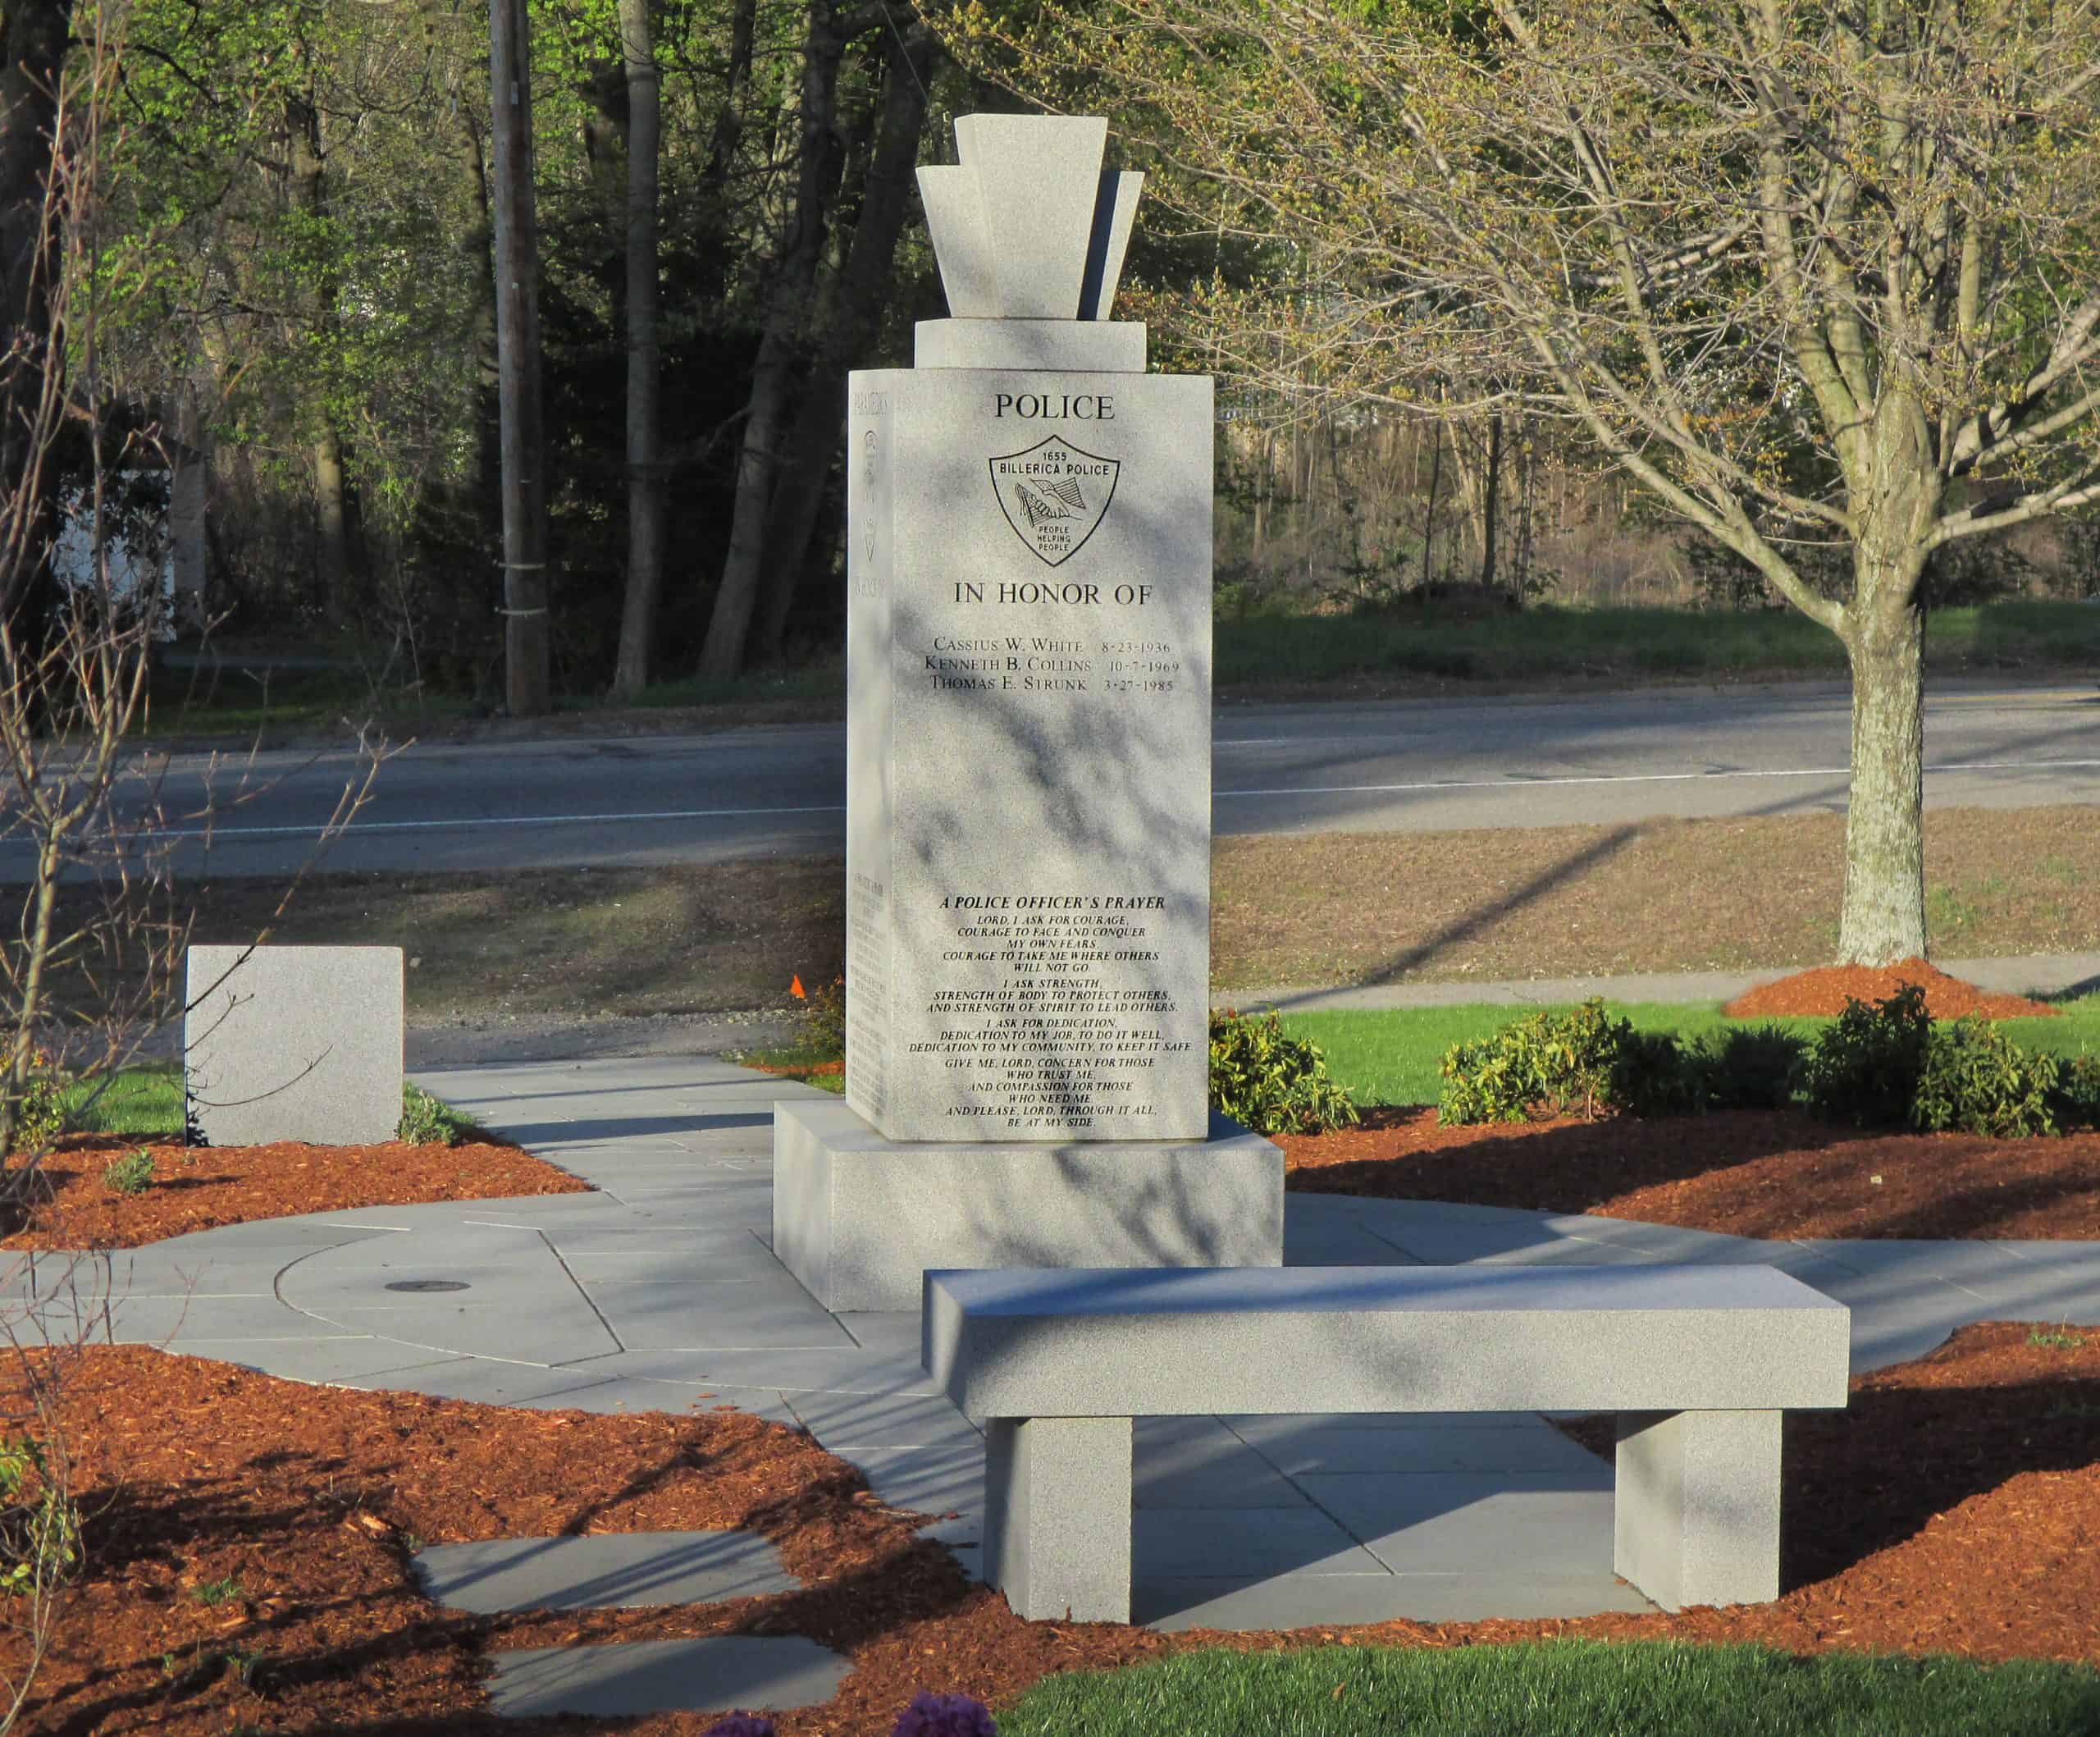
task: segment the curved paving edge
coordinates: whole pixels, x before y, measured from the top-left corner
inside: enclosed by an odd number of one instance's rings
[[[710,1059],[655,1058],[493,1066],[419,1075],[418,1083],[596,1186],[599,1193],[327,1213],[203,1232],[116,1256],[107,1274],[114,1337],[231,1361],[288,1378],[537,1408],[672,1411],[723,1403],[810,1431],[822,1447],[858,1465],[883,1501],[947,1519],[931,1529],[972,1566],[982,1494],[983,1438],[931,1386],[920,1367],[915,1315],[827,1314],[771,1256],[771,1105],[815,1092]],[[1420,1616],[1570,1615],[1627,1603],[1609,1572],[1609,1473],[1533,1417],[1502,1419],[1341,1418],[1148,1419],[1138,1427],[1138,1616],[1164,1625],[1280,1627]],[[1984,1318],[2100,1323],[2100,1244],[1766,1241],[1593,1217],[1294,1193],[1287,1197],[1286,1259],[1299,1264],[1766,1262],[1851,1305],[1855,1371],[1910,1359]],[[21,1256],[8,1281],[17,1310],[33,1297],[52,1337],[75,1337],[85,1301],[64,1294],[68,1256]],[[1524,1561],[1522,1577],[1480,1571],[1494,1561]]]

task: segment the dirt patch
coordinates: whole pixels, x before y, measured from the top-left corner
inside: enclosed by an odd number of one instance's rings
[[[844,868],[838,857],[633,869],[547,870],[436,875],[345,875],[310,877],[280,919],[272,916],[282,889],[264,877],[231,878],[182,889],[197,910],[192,942],[247,943],[267,929],[272,943],[299,945],[381,944],[404,948],[407,1014],[414,1024],[505,1023],[550,1017],[682,1016],[788,1006],[791,978],[829,982],[843,969]],[[76,980],[64,985],[70,1005],[92,1005],[91,987]]]
[[[1625,825],[1217,839],[1213,853],[1212,976],[1217,990],[1531,978],[1632,971],[1785,970],[1827,961],[1837,943],[1843,818],[1815,815]],[[537,1021],[720,1014],[760,1008],[793,1011],[790,981],[829,983],[843,969],[844,865],[829,858],[650,868],[313,877],[278,921],[273,886],[236,877],[194,888],[197,941],[247,941],[265,927],[283,944],[400,944],[406,953],[406,1006],[413,1025],[504,1029]],[[2011,956],[2100,948],[2100,862],[2091,848],[2089,808],[1933,811],[1926,818],[1930,941],[1943,955]],[[85,985],[68,985],[70,1005],[92,1006]]]
[[[1727,1003],[1722,1011],[1730,1017],[1746,1018],[1814,1016],[1833,1017],[1843,1012],[1848,1001],[1877,1003],[1914,985],[1924,991],[1927,1012],[1936,1020],[1952,1020],[1974,1014],[1990,1019],[2058,1016],[2060,1009],[2048,1003],[2016,995],[1993,994],[1945,973],[1924,960],[1914,958],[1883,968],[1834,966],[1815,968],[1755,987]]]
[[[912,1693],[930,1686],[1005,1704],[1051,1672],[1116,1666],[1203,1645],[1266,1648],[1332,1642],[1340,1631],[1165,1636],[1106,1625],[1024,1622],[866,1492],[856,1471],[798,1433],[727,1411],[625,1419],[535,1412],[309,1387],[141,1349],[98,1349],[80,1358],[65,1401],[89,1505],[86,1578],[66,1611],[29,1723],[65,1737],[149,1730],[195,1737],[235,1728],[496,1732],[478,1687],[489,1648],[728,1633],[803,1634],[848,1653],[856,1669],[832,1703],[780,1719],[790,1737],[884,1737]],[[1972,1327],[1928,1359],[1856,1381],[1848,1411],[1788,1416],[1783,1551],[1785,1595],[1773,1605],[1559,1621],[1379,1625],[1347,1631],[1353,1643],[1442,1647],[1558,1635],[1763,1642],[1801,1652],[1845,1648],[2100,1662],[2100,1333],[2038,1346],[2024,1325]],[[658,1611],[483,1619],[441,1611],[421,1596],[407,1564],[416,1542],[728,1525],[764,1533],[807,1585],[796,1594]],[[626,1729],[697,1734],[712,1716],[662,1716]],[[605,1728],[590,1721],[536,1726],[550,1733]]]
[[[326,1146],[290,1142],[252,1147],[198,1148],[123,1137],[96,1136],[69,1142],[44,1162],[50,1199],[35,1209],[33,1223],[0,1241],[0,1247],[19,1249],[131,1248],[189,1232],[305,1212],[587,1191],[588,1184],[513,1145],[484,1143]],[[153,1181],[139,1193],[126,1193],[110,1185],[103,1173],[112,1161],[142,1150],[153,1159]]]
[[[1367,1109],[1359,1127],[1326,1135],[1277,1136],[1287,1153],[1287,1186],[1303,1191],[1582,1213],[1757,1237],[2100,1239],[2100,1133],[2003,1140],[1961,1134],[1869,1134],[1833,1127],[1793,1112],[1737,1111],[1692,1118],[1555,1119],[1514,1125],[1440,1127],[1434,1107]]]
[[[1591,826],[1218,838],[1213,851],[1212,975],[1217,990],[1499,980],[1648,971],[1787,970],[1824,963],[1836,950],[1843,861],[1844,817],[1820,814]],[[1925,816],[1929,934],[1933,950],[1947,957],[2009,957],[2100,948],[2100,857],[2093,852],[2089,807],[1932,810]]]

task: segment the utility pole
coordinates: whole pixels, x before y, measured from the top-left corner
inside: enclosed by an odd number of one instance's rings
[[[502,486],[506,706],[511,715],[544,714],[550,706],[548,539],[537,284],[539,269],[533,187],[527,0],[491,0],[490,47],[492,105],[493,217]]]

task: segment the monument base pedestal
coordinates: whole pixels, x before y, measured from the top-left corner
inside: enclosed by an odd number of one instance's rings
[[[1275,1144],[1214,1114],[1207,1138],[1198,1140],[941,1144],[891,1142],[845,1104],[798,1101],[774,1106],[774,1246],[776,1256],[830,1310],[920,1310],[926,1268],[1234,1266],[1280,1266],[1283,1259],[1284,1155]]]

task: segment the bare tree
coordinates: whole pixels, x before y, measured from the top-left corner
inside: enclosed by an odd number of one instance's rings
[[[984,37],[981,11],[960,16],[979,60],[1060,105],[1106,104],[1162,155],[1153,184],[1217,232],[1290,258],[1302,294],[1214,286],[1185,312],[1217,336],[1225,370],[1259,377],[1310,368],[1335,396],[1420,405],[1436,380],[1501,382],[1473,411],[1513,408],[1565,418],[1672,513],[1750,562],[1786,600],[1842,641],[1853,676],[1851,789],[1839,958],[1876,965],[1924,951],[1922,691],[1929,560],[1936,550],[2100,499],[2100,295],[2093,274],[2100,213],[2100,14],[2093,0],[1554,0],[1363,9],[1317,0],[1121,0],[1054,7],[1022,36]],[[1849,575],[1827,592],[1809,577],[1817,549],[1842,553]]]

